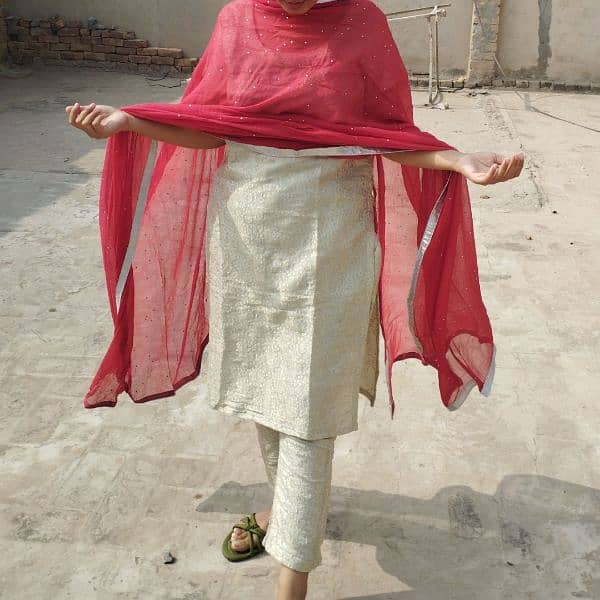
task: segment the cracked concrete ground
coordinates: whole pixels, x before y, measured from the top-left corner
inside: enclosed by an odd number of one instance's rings
[[[338,437],[323,563],[310,576],[310,599],[379,600],[565,600],[569,598],[600,598],[600,472],[598,384],[600,340],[600,262],[599,243],[600,97],[583,95],[498,91],[470,98],[465,92],[449,95],[450,112],[423,109],[424,93],[415,93],[416,123],[464,150],[526,151],[527,168],[520,180],[487,188],[471,187],[483,293],[494,327],[498,349],[496,381],[489,399],[475,391],[459,411],[450,413],[440,404],[433,370],[413,360],[395,367],[396,417],[391,421],[383,381],[374,408],[362,399],[359,431]],[[182,90],[161,87],[140,77],[121,74],[44,69],[23,80],[0,80],[0,266],[3,285],[0,290],[0,454],[0,597],[9,599],[151,599],[194,600],[271,598],[279,566],[268,554],[235,565],[221,556],[220,541],[240,515],[267,507],[270,499],[253,423],[208,409],[201,380],[188,384],[174,397],[136,406],[124,395],[116,408],[83,409],[82,399],[111,333],[97,230],[97,195],[104,145],[66,127],[63,106],[76,99],[114,104],[176,99]],[[163,565],[161,553],[168,548],[178,561]]]

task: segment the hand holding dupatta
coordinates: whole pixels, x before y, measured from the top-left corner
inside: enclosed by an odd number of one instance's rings
[[[110,106],[92,103],[84,106],[76,103],[65,108],[69,124],[83,131],[90,137],[96,139],[105,139],[122,131],[132,131],[153,139],[184,147],[200,149],[218,148],[224,144],[223,140],[196,130],[156,123],[137,118],[123,111]],[[519,176],[524,164],[524,155],[520,153],[507,158],[493,152],[463,153],[453,150],[442,151],[403,152],[387,154],[387,158],[408,166],[433,169],[454,171],[460,173],[473,182],[480,185],[489,185],[506,181]]]
[[[65,110],[68,116],[68,120],[69,124],[83,131],[90,137],[96,139],[105,139],[119,132],[129,130],[130,115],[113,107],[105,105],[98,105],[94,103],[83,106],[76,102],[72,105],[66,107]]]
[[[92,104],[82,106],[78,102],[65,108],[69,124],[83,131],[90,137],[96,139],[105,139],[121,132],[135,132],[148,138],[169,143],[177,146],[196,149],[213,149],[222,146],[225,142],[218,138],[196,130],[157,123],[138,118],[112,106]]]

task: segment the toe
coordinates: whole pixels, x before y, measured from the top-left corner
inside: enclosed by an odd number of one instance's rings
[[[239,551],[244,550],[248,546],[247,541],[246,531],[235,527],[231,540],[231,544],[234,550],[238,550]]]

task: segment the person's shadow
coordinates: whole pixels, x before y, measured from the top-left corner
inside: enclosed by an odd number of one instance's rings
[[[332,486],[326,538],[375,546],[378,567],[412,589],[407,591],[355,596],[344,595],[344,600],[410,600],[525,599],[566,600],[570,598],[600,599],[600,490],[541,476],[524,474],[504,477],[494,495],[482,494],[466,486],[452,486],[441,489],[434,497],[425,500],[370,490],[366,491],[337,486]],[[241,486],[234,482],[228,482],[195,508],[200,512],[228,512],[244,514],[256,506],[268,505],[272,499],[267,484]]]

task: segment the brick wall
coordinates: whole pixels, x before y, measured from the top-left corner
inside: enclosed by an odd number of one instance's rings
[[[5,19],[7,12],[6,4],[5,0],[0,0],[0,65],[4,64],[7,59],[7,47],[8,37],[6,28]]]
[[[502,0],[477,0],[473,8],[469,63],[467,77],[467,85],[485,84],[489,85],[492,81],[496,72],[496,64],[494,56],[497,51],[500,15]]]
[[[106,27],[92,19],[85,23],[78,21],[68,21],[58,16],[42,20],[34,20],[12,16],[1,19],[5,22],[8,36],[8,53],[12,61],[18,64],[25,64],[35,62],[52,65],[62,65],[83,66],[151,74],[167,74],[178,75],[191,73],[198,61],[196,57],[185,57],[182,49],[151,46],[147,40],[137,38],[135,32]]]

